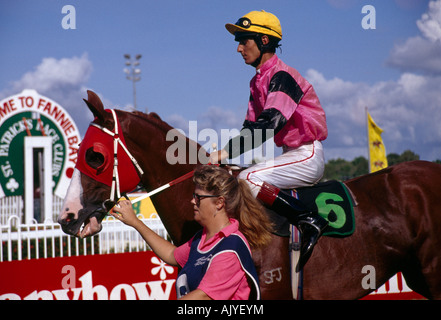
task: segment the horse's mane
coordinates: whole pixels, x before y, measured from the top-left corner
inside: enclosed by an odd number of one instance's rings
[[[147,114],[143,112],[139,111],[132,111],[131,113],[134,115],[154,124],[164,131],[168,131],[174,128],[171,126],[166,122],[162,120],[160,116],[156,113],[155,112],[151,112]]]
[[[152,124],[157,127],[157,128],[163,132],[167,132],[176,128],[173,127],[163,120],[161,118],[157,113],[153,112],[151,112],[147,114],[143,112],[139,111],[132,111],[131,114],[148,122]],[[190,139],[184,134],[183,135],[189,145],[194,145],[198,151],[202,146],[198,143]],[[177,134],[181,135],[181,133],[177,131]]]

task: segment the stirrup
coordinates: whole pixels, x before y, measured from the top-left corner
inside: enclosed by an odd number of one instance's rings
[[[296,271],[297,273],[301,271],[304,267],[308,261],[312,254],[314,248],[318,241],[319,237],[318,237],[316,241],[311,244],[308,240],[308,244],[307,249],[305,252],[304,250],[306,246],[305,244],[301,242],[300,245],[300,254],[298,262],[296,266]],[[301,235],[301,239],[303,238]]]
[[[300,256],[296,268],[296,273],[303,269],[312,254],[313,250],[319,239],[323,233],[324,229],[328,226],[328,221],[322,218],[317,220],[310,216],[308,220],[312,220],[317,223],[317,222],[321,225],[318,225],[310,221],[304,220],[300,222],[298,227],[301,234],[300,252]],[[309,226],[309,228],[313,228],[317,233],[311,236],[305,237],[305,233],[306,229],[302,228],[305,224]],[[310,241],[312,239],[315,241]]]

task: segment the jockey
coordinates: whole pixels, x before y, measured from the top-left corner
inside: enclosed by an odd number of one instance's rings
[[[283,148],[283,154],[273,159],[256,164],[241,172],[239,178],[244,179],[249,184],[254,196],[261,200],[266,206],[287,218],[290,223],[297,226],[301,233],[301,250],[297,271],[301,270],[311,255],[314,246],[329,223],[316,213],[308,211],[303,203],[280,189],[290,189],[316,184],[324,174],[324,156],[321,142],[327,138],[327,129],[325,113],[311,84],[300,75],[298,71],[282,62],[275,53],[282,38],[281,26],[277,17],[270,13],[263,11],[251,11],[233,24],[225,24],[226,29],[235,36],[235,40],[239,43],[237,49],[247,64],[256,68],[256,74],[249,83],[251,91],[246,118],[239,135],[230,140],[222,150],[213,152],[210,156],[211,163],[216,163],[228,158],[234,158],[245,152],[255,148],[273,136],[276,145]],[[258,134],[262,137],[261,141],[255,141]]]

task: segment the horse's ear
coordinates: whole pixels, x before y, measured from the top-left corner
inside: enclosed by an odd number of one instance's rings
[[[88,95],[88,99],[83,99],[93,114],[94,116],[103,121],[105,120],[105,112],[103,104],[101,100],[96,93],[92,92],[94,91],[87,90]]]

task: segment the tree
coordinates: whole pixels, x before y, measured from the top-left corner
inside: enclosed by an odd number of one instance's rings
[[[329,160],[325,165],[325,171],[323,179],[324,181],[329,180],[345,180],[368,173],[368,160],[361,156],[356,158],[351,162],[340,158],[335,160]]]
[[[362,156],[355,158],[352,162],[353,169],[352,172],[351,176],[354,177],[362,175],[368,173],[369,169],[369,164],[367,159]]]
[[[322,180],[326,181],[329,180],[345,180],[349,178],[350,178],[351,165],[350,162],[340,158],[336,159],[332,159],[328,161],[325,165],[325,169],[324,176]]]
[[[348,161],[340,158],[336,159],[332,159],[328,161],[325,165],[325,171],[323,176],[322,181],[333,180],[338,180],[342,181],[366,174],[368,173],[368,161],[365,157],[361,156],[351,161]],[[394,153],[387,154],[388,166],[391,166],[402,162],[418,160],[420,159],[419,155],[410,150],[405,150],[401,155]],[[440,163],[441,165],[441,160],[436,160],[435,163]]]
[[[401,155],[395,154],[397,153],[392,153],[387,155],[388,165],[389,166],[403,162],[410,161],[418,160],[420,159],[419,155],[415,154],[413,151],[409,150],[405,150]]]

